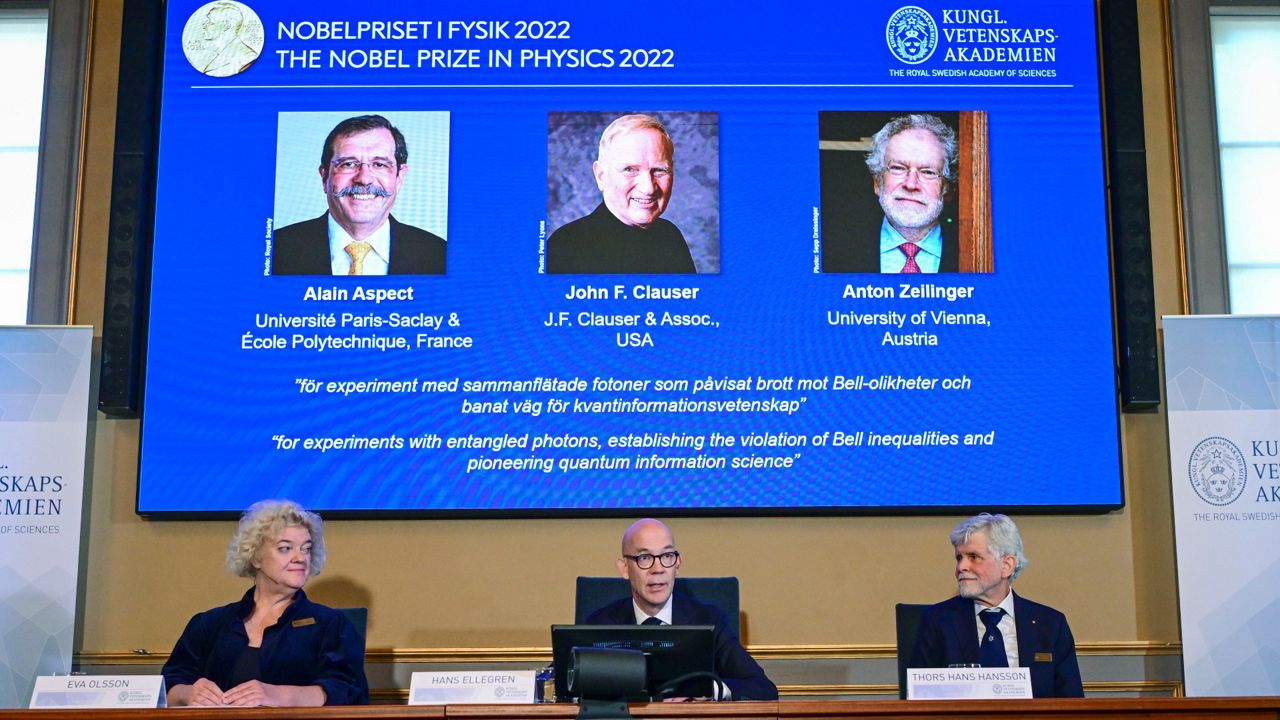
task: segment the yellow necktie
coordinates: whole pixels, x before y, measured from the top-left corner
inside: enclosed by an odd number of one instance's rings
[[[363,275],[363,260],[372,249],[370,244],[361,240],[350,242],[344,249],[351,258],[352,261],[348,275]]]

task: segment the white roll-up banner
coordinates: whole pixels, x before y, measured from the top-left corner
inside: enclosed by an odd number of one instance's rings
[[[70,672],[75,619],[91,364],[92,327],[0,327],[0,639],[0,708],[26,707],[36,676]]]
[[[1166,377],[1171,473],[1186,694],[1190,696],[1280,695],[1280,318],[1236,316],[1164,317]]]

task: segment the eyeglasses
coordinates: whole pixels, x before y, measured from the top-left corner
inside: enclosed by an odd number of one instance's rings
[[[887,174],[895,178],[900,179],[907,177],[912,170],[916,172],[919,180],[923,182],[936,182],[941,179],[941,175],[938,171],[931,168],[912,168],[905,165],[895,163],[890,165],[886,170]]]
[[[656,555],[647,553],[643,553],[635,555],[624,555],[624,557],[635,562],[638,568],[643,569],[651,569],[654,565],[655,559],[660,561],[662,567],[670,568],[674,566],[680,556],[679,551],[669,551]]]
[[[332,162],[334,174],[347,175],[358,173],[362,167],[366,167],[372,172],[379,175],[393,174],[398,169],[394,162],[383,159],[376,159],[365,162],[353,159],[343,159]]]

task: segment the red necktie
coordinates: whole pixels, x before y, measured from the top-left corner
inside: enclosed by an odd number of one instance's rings
[[[905,242],[897,247],[907,258],[903,267],[900,273],[913,273],[918,274],[922,272],[915,259],[916,255],[920,252],[921,248],[917,244],[910,242]]]

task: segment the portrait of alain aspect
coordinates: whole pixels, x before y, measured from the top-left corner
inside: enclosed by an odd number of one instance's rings
[[[409,177],[409,153],[404,134],[383,116],[374,114],[346,118],[334,126],[324,141],[318,171],[328,210],[318,217],[281,227],[274,231],[271,266],[272,275],[411,275],[444,274],[446,269],[446,240],[428,231],[398,221],[392,211]]]
[[[673,112],[660,114],[553,113],[550,118],[548,177],[548,226],[555,228],[545,243],[545,272],[549,274],[667,274],[719,272],[717,125],[715,113]]]
[[[914,274],[991,272],[990,214],[986,176],[985,113],[971,112],[887,114],[866,112],[820,112],[820,141],[822,196],[822,272],[827,273],[879,273]]]

